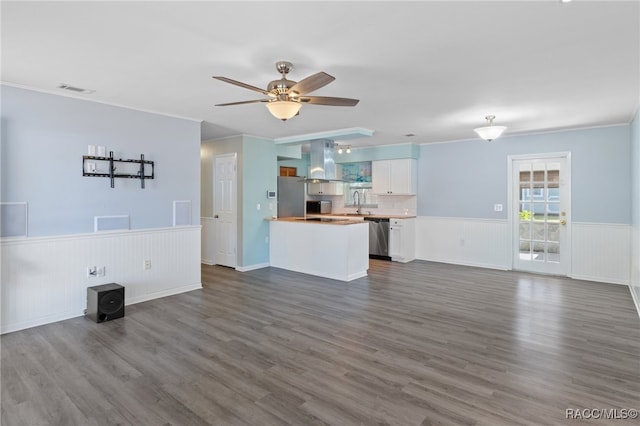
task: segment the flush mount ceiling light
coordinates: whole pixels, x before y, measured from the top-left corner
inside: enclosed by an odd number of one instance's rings
[[[266,103],[266,106],[272,115],[280,120],[285,121],[297,115],[301,107],[301,103],[292,101],[286,101],[277,100]]]
[[[487,141],[491,141],[497,138],[506,130],[506,126],[494,126],[492,121],[496,118],[493,114],[485,117],[486,121],[487,119],[488,126],[477,128],[473,130],[483,139]]]

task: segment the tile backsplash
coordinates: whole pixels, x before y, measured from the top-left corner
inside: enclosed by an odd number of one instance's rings
[[[417,196],[387,195],[378,195],[368,194],[366,200],[366,204],[362,206],[362,211],[367,214],[379,214],[415,216],[417,211]],[[351,204],[345,205],[345,196],[319,196],[311,197],[310,195],[309,199],[332,200],[332,213],[355,213],[356,207]],[[375,205],[378,207],[369,207],[369,205]]]

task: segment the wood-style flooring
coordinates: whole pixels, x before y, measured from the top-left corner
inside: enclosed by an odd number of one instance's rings
[[[566,418],[566,409],[615,409],[610,413],[624,413],[621,409],[640,409],[640,322],[627,287],[559,278],[416,261],[406,264],[371,260],[370,276],[346,283],[270,268],[241,273],[224,267],[202,266],[203,289],[126,307],[126,317],[99,325],[83,317],[4,335],[1,339],[1,422],[2,426],[71,425],[422,425],[533,425],[582,424]],[[583,424],[611,424],[611,420],[591,419]],[[638,424],[634,421],[616,420],[615,424]]]

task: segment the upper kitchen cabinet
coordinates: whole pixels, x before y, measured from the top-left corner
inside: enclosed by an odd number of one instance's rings
[[[372,161],[372,192],[376,194],[391,195],[416,195],[417,191],[417,161],[414,159],[397,159],[393,160]]]
[[[342,182],[325,182],[323,183],[309,183],[308,186],[308,191],[307,191],[309,195],[344,195],[344,186]]]

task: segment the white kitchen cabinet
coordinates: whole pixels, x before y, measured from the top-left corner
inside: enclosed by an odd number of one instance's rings
[[[417,161],[414,159],[397,159],[393,160],[372,161],[372,192],[376,194],[391,195],[416,195],[417,191]]]
[[[323,183],[309,183],[307,191],[309,195],[343,195],[344,191],[344,186],[342,182],[327,182]]]
[[[415,218],[410,218],[406,219],[390,219],[389,242],[389,256],[395,261],[406,263],[415,259]]]

